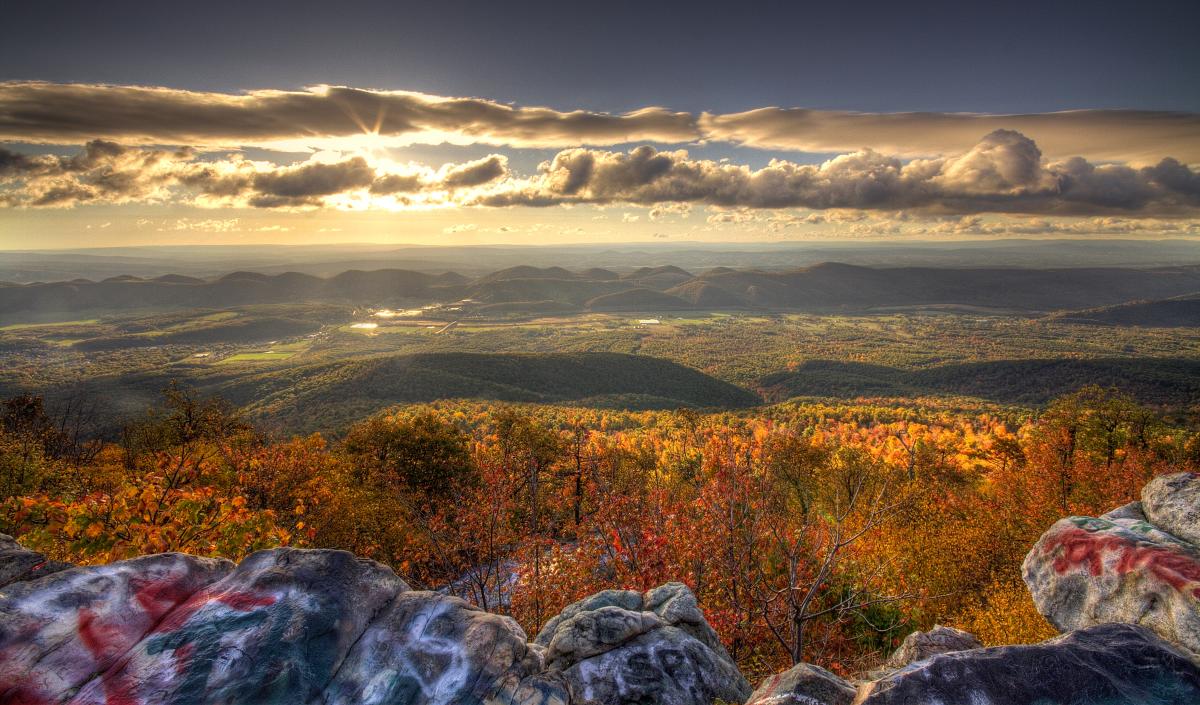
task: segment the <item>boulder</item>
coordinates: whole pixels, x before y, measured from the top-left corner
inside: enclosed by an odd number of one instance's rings
[[[0,702],[25,703],[62,703],[97,674],[107,673],[131,649],[158,628],[163,619],[199,591],[215,583],[234,567],[227,561],[199,558],[178,554],[144,556],[103,566],[70,568],[35,580],[12,584],[0,591],[0,685]]]
[[[1193,545],[1200,545],[1200,475],[1185,472],[1170,475],[1160,476],[1150,481],[1143,489],[1141,499],[1141,507],[1148,521],[1163,531]]]
[[[1188,654],[1142,627],[1128,624],[1104,624],[1064,635],[1040,644],[986,648],[940,654],[910,665],[861,689],[855,705],[965,704],[978,705],[1030,705],[1038,703],[1061,705],[1182,705],[1200,702],[1200,669]]]
[[[545,660],[550,669],[562,671],[577,698],[605,705],[652,703],[659,705],[709,705],[715,700],[743,703],[752,691],[704,618],[690,589],[679,583],[670,583],[645,593],[612,590],[599,593],[567,607],[562,613],[548,622],[534,642],[546,648]]]
[[[570,702],[569,686],[563,677],[544,673],[542,648],[528,644],[526,635],[513,619],[484,612],[459,598],[431,592],[410,592],[398,595],[361,635],[326,691],[325,705],[419,704],[451,702],[532,705],[565,705]]]
[[[478,705],[570,705],[572,684],[564,674],[545,670],[545,648],[531,643],[513,619],[484,612],[455,597],[412,590],[386,566],[341,551],[280,549],[257,552],[240,563],[175,554],[152,555],[102,566],[72,568],[0,590],[0,702],[27,705],[116,705],[292,705],[422,705],[436,703],[472,703]],[[22,552],[10,552],[13,561],[27,561]],[[12,567],[0,556],[0,570]]]
[[[938,654],[982,648],[982,643],[970,633],[950,627],[936,625],[927,632],[916,631],[908,635],[886,663],[887,668],[898,669],[916,661],[922,660]]]
[[[1110,622],[1123,622],[1145,625],[1167,640],[1200,653],[1200,548],[1179,535],[1194,535],[1196,526],[1188,521],[1189,511],[1169,495],[1178,491],[1181,497],[1191,496],[1200,478],[1189,473],[1159,478],[1148,485],[1141,502],[1127,505],[1100,517],[1068,517],[1054,524],[1040,539],[1024,560],[1023,576],[1039,611],[1062,632]]]
[[[745,705],[851,705],[856,695],[856,689],[849,682],[818,666],[802,663],[788,670],[764,679],[750,697]]]
[[[72,700],[73,705],[101,705],[114,702],[157,704],[246,703],[316,703],[369,622],[408,586],[387,567],[342,551],[281,548],[256,552],[219,580],[201,588],[168,613],[113,666],[86,684]]]
[[[44,555],[27,549],[17,543],[12,536],[0,533],[0,588],[13,583],[35,579],[71,567],[70,564],[54,561],[47,561]]]

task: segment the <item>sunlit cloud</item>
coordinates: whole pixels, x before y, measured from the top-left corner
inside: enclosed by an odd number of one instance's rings
[[[1080,110],[1033,114],[1004,115],[932,112],[872,113],[768,107],[735,114],[706,114],[700,117],[700,128],[706,139],[767,149],[830,153],[869,149],[901,157],[929,157],[958,153],[970,149],[981,135],[1000,129],[1016,130],[1034,140],[1045,155],[1054,159],[1081,155],[1093,160],[1151,164],[1170,154],[1186,163],[1200,163],[1200,115],[1192,113],[1138,110]]]
[[[724,160],[695,159],[685,150],[660,151],[645,145],[624,152],[580,148],[561,150],[530,175],[513,172],[505,155],[494,154],[470,161],[434,166],[332,152],[319,153],[292,164],[280,165],[234,153],[211,158],[192,150],[128,146],[96,140],[71,156],[20,154],[0,148],[0,205],[25,208],[63,208],[90,204],[169,203],[206,208],[385,210],[570,206],[580,205],[648,208],[648,220],[686,216],[694,205],[717,208],[709,224],[739,222],[747,212],[804,209],[822,212],[827,222],[851,223],[855,213],[897,211],[928,216],[992,213],[1083,217],[1196,218],[1200,213],[1200,173],[1170,157],[1146,167],[1095,163],[1079,157],[1047,160],[1034,141],[1016,131],[998,130],[984,137],[963,153],[938,158],[906,160],[870,150],[852,151],[813,165],[777,159],[758,169]],[[632,211],[621,218],[627,223],[637,223],[641,215]]]
[[[34,82],[0,82],[0,141],[55,144],[79,144],[96,138],[136,145],[185,144],[207,149],[255,146],[291,152],[328,148],[374,154],[385,148],[417,144],[490,144],[523,147],[551,147],[652,142],[678,143],[698,139],[695,116],[652,106],[620,115],[579,110],[560,111],[542,107],[515,107],[480,98],[446,97],[403,91],[376,91],[337,86],[320,86],[301,91],[260,90],[237,94],[191,91],[154,87]]]
[[[656,205],[666,203],[689,203],[727,208],[774,209],[788,208],[882,210],[908,209],[933,213],[974,213],[981,212],[1080,215],[1136,213],[1193,218],[1200,210],[1200,174],[1172,158],[1163,159],[1153,166],[1137,168],[1121,165],[1095,164],[1077,156],[1061,161],[1045,161],[1035,142],[1015,131],[999,130],[984,137],[965,153],[939,158],[906,161],[870,150],[844,154],[815,165],[775,159],[759,170],[725,161],[692,159],[686,150],[659,151],[645,145],[626,152],[579,149],[561,151],[531,178],[512,181],[508,188],[480,197],[477,203],[494,206],[548,206],[571,203]]]
[[[369,90],[342,86],[318,86],[304,90],[256,90],[240,93],[199,92],[158,87],[37,82],[0,82],[0,141],[53,144],[81,144],[97,138],[132,145],[186,144],[204,150],[249,147],[295,152],[329,149],[378,157],[389,149],[416,144],[484,144],[519,148],[600,147],[639,143],[682,144],[700,141],[737,144],[766,150],[838,153],[868,149],[902,158],[946,156],[969,150],[980,136],[999,129],[1016,130],[1035,140],[1048,159],[1083,156],[1093,161],[1117,161],[1137,165],[1153,164],[1168,154],[1187,164],[1200,164],[1200,114],[1142,110],[1085,110],[1009,115],[934,112],[876,113],[768,107],[732,114],[695,114],[651,106],[623,114],[509,105],[482,98],[438,96],[406,91]]]

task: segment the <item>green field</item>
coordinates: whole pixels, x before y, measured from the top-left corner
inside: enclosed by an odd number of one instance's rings
[[[218,361],[221,364],[228,363],[285,360],[295,355],[295,352],[272,351],[265,351],[261,352],[252,352],[236,354]]]
[[[66,321],[61,321],[42,323],[19,323],[0,326],[0,331],[12,331],[32,329],[48,328],[81,325],[85,325],[97,323],[99,319],[89,319]]]

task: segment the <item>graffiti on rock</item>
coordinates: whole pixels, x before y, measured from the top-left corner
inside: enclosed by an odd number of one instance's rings
[[[1044,545],[1044,555],[1056,554],[1052,565],[1057,573],[1062,574],[1073,571],[1084,571],[1093,576],[1099,576],[1110,570],[1117,575],[1125,575],[1132,572],[1144,572],[1171,586],[1175,590],[1200,600],[1200,558],[1186,551],[1170,546],[1139,541],[1121,534],[1116,524],[1098,519],[1080,518],[1071,522],[1074,526],[1057,531]]]

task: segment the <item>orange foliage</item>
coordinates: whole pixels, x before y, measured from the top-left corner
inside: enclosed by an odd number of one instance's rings
[[[173,393],[166,411],[83,461],[58,458],[11,430],[0,433],[0,529],[57,559],[97,563],[167,549],[235,558],[275,544],[343,548],[387,563],[417,587],[447,587],[488,609],[514,615],[531,634],[567,603],[607,587],[644,590],[672,579],[688,583],[736,660],[752,675],[780,669],[797,655],[843,672],[871,663],[909,631],[939,622],[969,629],[989,643],[1031,642],[1051,634],[1019,581],[1019,562],[1047,525],[1067,514],[1097,514],[1134,499],[1150,476],[1195,466],[1197,440],[1120,395],[1090,388],[1055,403],[1037,418],[924,406],[784,404],[751,414],[617,411],[445,403],[399,410],[362,423],[340,444],[316,436],[268,443],[224,408]],[[828,549],[849,535],[855,538],[831,554]]]

